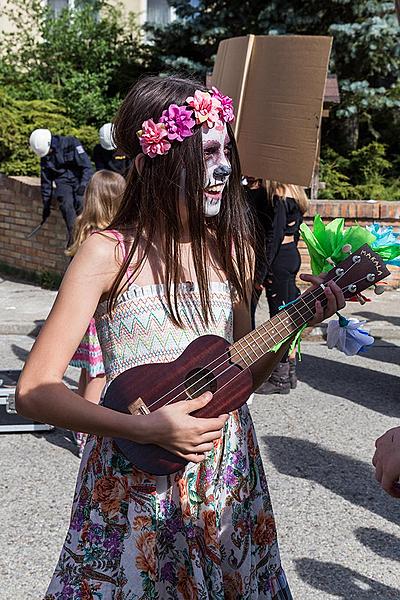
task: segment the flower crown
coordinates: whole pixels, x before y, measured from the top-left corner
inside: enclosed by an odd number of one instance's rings
[[[217,88],[213,87],[209,92],[196,90],[193,96],[187,97],[183,106],[172,104],[163,112],[158,124],[151,119],[144,121],[141,129],[137,133],[143,153],[153,158],[159,155],[164,155],[171,149],[171,142],[180,142],[194,134],[193,128],[197,125],[206,125],[210,128],[221,122],[230,122],[234,120],[234,115],[232,99],[222,94]]]

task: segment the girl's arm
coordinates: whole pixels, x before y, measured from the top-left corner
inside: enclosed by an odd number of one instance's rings
[[[126,421],[120,414],[100,407],[83,399],[77,394],[71,391],[62,381],[66,369],[83,335],[101,297],[109,288],[118,268],[115,258],[116,242],[104,236],[96,235],[90,237],[81,247],[66,272],[54,305],[29,355],[17,386],[16,395],[16,404],[18,412],[28,417],[69,429],[106,435],[114,435],[121,434],[127,426]],[[103,265],[110,265],[106,270]]]
[[[101,235],[96,235],[89,238],[81,247],[67,270],[54,305],[30,353],[17,386],[16,395],[16,404],[18,412],[30,418],[72,430],[93,433],[104,436],[121,437],[141,443],[155,443],[191,461],[200,462],[204,457],[204,453],[212,448],[212,442],[220,437],[227,415],[214,419],[191,418],[190,413],[204,406],[211,398],[211,394],[205,394],[194,400],[180,402],[145,416],[126,415],[87,401],[67,387],[62,381],[64,373],[84,333],[101,297],[107,293],[119,267],[116,257],[116,241]]]

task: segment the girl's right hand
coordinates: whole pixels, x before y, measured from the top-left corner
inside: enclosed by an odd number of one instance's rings
[[[213,449],[213,442],[222,436],[224,426],[229,416],[228,414],[223,414],[216,418],[201,418],[193,417],[189,414],[208,404],[212,397],[211,392],[207,392],[195,399],[177,402],[159,409],[150,414],[141,417],[141,435],[140,444],[153,443],[190,462],[198,463],[204,460],[205,453]]]

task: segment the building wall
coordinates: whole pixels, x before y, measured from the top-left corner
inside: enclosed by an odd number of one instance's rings
[[[110,5],[121,5],[126,12],[134,12],[137,16],[137,23],[142,26],[148,19],[148,15],[160,15],[161,21],[164,22],[167,17],[167,11],[171,17],[167,20],[173,19],[174,11],[168,5],[167,0],[110,0]],[[46,2],[53,6],[56,12],[60,11],[65,6],[73,6],[75,0],[43,0],[44,4]],[[15,29],[6,17],[0,16],[0,32],[9,32]],[[1,6],[2,0],[0,0],[0,4]]]
[[[25,238],[41,220],[42,208],[39,179],[22,177],[8,177],[0,174],[0,264],[30,272],[62,274],[66,269],[69,260],[63,253],[66,242],[66,228],[58,207],[54,206],[50,217],[38,234],[29,240]],[[396,231],[400,231],[400,202],[325,201],[327,200],[311,202],[305,221],[310,225],[315,214],[319,213],[325,222],[337,217],[345,217],[347,227],[357,222],[361,225],[366,225],[376,221],[393,226]],[[400,287],[400,268],[389,266],[392,274],[386,281],[393,287]],[[300,250],[302,257],[302,272],[309,272],[309,261],[305,245],[300,241]]]

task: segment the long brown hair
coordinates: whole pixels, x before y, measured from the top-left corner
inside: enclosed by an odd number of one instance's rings
[[[74,225],[73,241],[64,253],[70,256],[74,256],[82,243],[86,240],[93,231],[105,229],[109,226],[118,210],[121,201],[125,186],[125,181],[122,175],[106,170],[100,170],[93,175],[86,188],[84,198],[84,207],[82,212],[77,218]]]
[[[112,286],[109,298],[109,312],[114,307],[123,277],[138,248],[141,239],[146,241],[143,255],[133,263],[132,279],[137,274],[147,257],[155,236],[161,234],[163,245],[159,253],[165,264],[164,280],[169,314],[174,323],[183,326],[178,310],[178,296],[177,285],[182,279],[180,248],[181,223],[178,203],[181,184],[181,174],[185,173],[185,197],[187,202],[188,222],[194,266],[199,290],[203,319],[208,324],[211,313],[209,289],[207,233],[212,232],[216,243],[219,266],[225,274],[239,300],[246,300],[247,265],[251,264],[251,248],[253,244],[253,227],[247,214],[243,189],[240,183],[241,172],[237,149],[232,130],[228,123],[228,133],[231,145],[231,154],[230,158],[232,173],[223,193],[220,213],[211,219],[206,219],[204,214],[203,193],[206,172],[203,154],[201,126],[197,126],[192,136],[187,138],[181,143],[172,143],[168,154],[154,158],[144,157],[140,175],[133,161],[128,175],[126,188],[120,208],[111,226],[123,232],[129,230],[134,232],[134,240],[127,257]],[[120,108],[114,122],[114,137],[117,147],[133,159],[142,152],[136,133],[141,127],[144,120],[151,119],[157,122],[165,109],[172,104],[182,105],[188,96],[193,95],[196,89],[207,90],[203,85],[193,80],[176,77],[147,77],[141,79],[132,87]]]
[[[298,205],[301,212],[305,214],[308,208],[309,201],[307,196],[303,187],[297,185],[291,184],[284,184],[276,181],[268,180],[266,182],[266,188],[269,201],[272,202],[273,197],[276,196],[283,200],[288,197],[290,197],[294,199]]]

